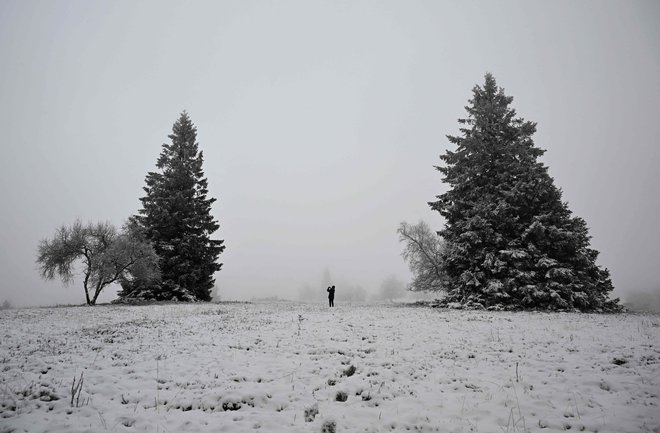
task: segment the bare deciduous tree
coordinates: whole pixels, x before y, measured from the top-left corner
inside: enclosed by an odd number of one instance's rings
[[[58,277],[67,285],[73,281],[76,262],[82,261],[83,284],[87,305],[94,305],[101,291],[109,284],[134,278],[158,279],[158,257],[150,243],[145,240],[135,223],[129,221],[119,233],[109,222],[83,225],[78,219],[71,227],[64,225],[57,229],[53,239],[43,239],[38,246],[37,262],[40,267],[41,276],[48,281]]]
[[[404,249],[402,255],[413,275],[413,279],[408,288],[413,291],[435,291],[444,290],[443,284],[444,278],[444,274],[442,266],[441,255],[444,243],[441,238],[435,233],[430,228],[423,220],[415,225],[411,225],[406,222],[402,222],[397,231],[399,235],[399,241],[404,243]]]

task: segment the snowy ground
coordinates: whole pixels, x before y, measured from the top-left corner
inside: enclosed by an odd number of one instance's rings
[[[332,310],[320,305],[278,303],[274,304],[166,305],[142,307],[101,306],[0,311],[0,432],[377,432],[386,431],[495,432],[552,431],[627,432],[660,432],[660,315],[596,315],[451,311],[417,307],[387,306],[338,306]],[[73,378],[83,383],[72,399]]]

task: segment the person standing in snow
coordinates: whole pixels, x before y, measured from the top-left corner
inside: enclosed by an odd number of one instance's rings
[[[334,301],[335,287],[334,285],[327,288],[329,304],[329,307],[334,307]]]

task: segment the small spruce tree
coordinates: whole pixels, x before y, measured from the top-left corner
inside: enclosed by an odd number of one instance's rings
[[[202,170],[203,156],[196,140],[196,128],[185,110],[174,124],[169,144],[164,144],[156,165],[159,170],[146,175],[145,197],[141,198],[142,207],[135,219],[142,228],[147,239],[151,241],[160,259],[161,282],[158,286],[142,284],[139,280],[125,285],[120,296],[149,298],[161,300],[173,299],[210,301],[214,282],[214,273],[221,269],[222,264],[216,261],[225,248],[222,240],[211,239],[211,235],[220,227],[211,214],[211,206],[217,199],[208,197],[208,183]]]
[[[428,205],[445,217],[445,227],[439,233],[447,242],[441,258],[447,277],[448,301],[494,308],[533,308],[554,310],[611,311],[619,309],[618,299],[610,300],[607,296],[613,289],[608,270],[595,265],[598,252],[590,247],[590,239],[585,221],[572,215],[547,169],[538,159],[545,151],[535,146],[532,137],[536,129],[536,124],[517,117],[514,109],[510,107],[513,98],[505,95],[502,88],[498,88],[492,75],[486,74],[484,87],[475,86],[467,110],[467,118],[459,119],[461,136],[447,136],[456,149],[441,156],[444,166],[438,167],[450,189]]]

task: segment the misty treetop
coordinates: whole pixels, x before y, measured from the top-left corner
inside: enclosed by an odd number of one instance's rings
[[[607,296],[613,289],[608,270],[596,266],[598,252],[591,248],[587,226],[583,219],[573,216],[545,166],[537,159],[545,152],[534,144],[532,137],[536,130],[536,124],[517,117],[516,112],[510,105],[513,99],[498,88],[492,75],[486,74],[484,86],[475,86],[467,108],[467,118],[459,119],[461,135],[447,137],[457,147],[440,156],[445,165],[436,168],[444,175],[443,179],[451,188],[429,205],[446,219],[445,227],[439,233],[446,243],[442,255],[443,270],[447,276],[448,301],[487,307],[596,310],[609,311],[618,309],[618,299],[610,300]]]
[[[141,198],[142,207],[135,219],[144,230],[146,238],[151,241],[159,258],[161,281],[158,285],[148,284],[139,281],[124,285],[121,297],[126,298],[136,297],[163,300],[172,299],[209,301],[214,283],[214,273],[221,269],[222,264],[217,261],[225,247],[222,240],[211,239],[211,235],[218,230],[219,225],[211,213],[211,208],[216,199],[207,197],[209,184],[203,173],[203,154],[197,142],[197,130],[185,110],[173,126],[169,144],[163,144],[161,153],[156,164],[158,170],[147,174],[145,181],[145,196]]]

